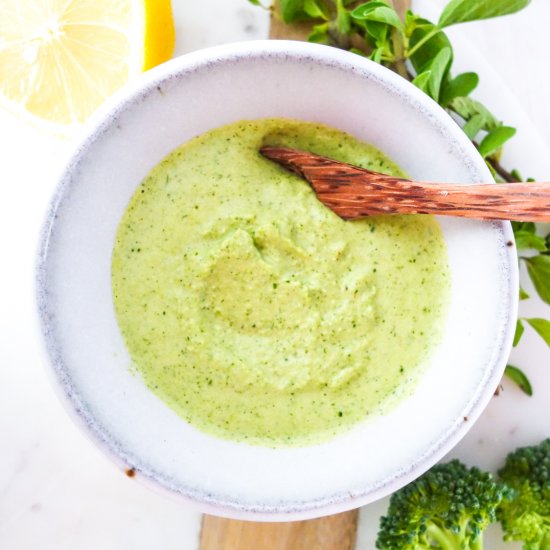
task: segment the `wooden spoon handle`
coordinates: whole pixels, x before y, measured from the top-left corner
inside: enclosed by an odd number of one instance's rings
[[[251,522],[232,520],[207,515],[203,516],[201,535],[200,550],[351,550],[355,549],[358,515],[358,509],[348,512],[307,521],[276,523]]]
[[[263,155],[298,173],[310,182],[320,201],[344,219],[356,219],[379,214],[423,214],[446,215],[481,219],[549,222],[550,218],[550,183],[477,184],[469,185],[423,182],[416,182],[371,171],[306,152],[283,148],[263,147],[261,151]]]
[[[453,216],[478,219],[545,222],[550,221],[550,184],[450,185],[411,182],[404,180],[390,180],[385,177],[383,181],[364,183],[359,181],[337,190],[325,182],[317,182],[314,186],[316,193],[321,201],[344,219],[354,219],[381,214],[427,214]]]

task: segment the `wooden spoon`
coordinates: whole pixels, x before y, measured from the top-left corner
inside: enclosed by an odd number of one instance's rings
[[[418,182],[386,175],[340,162],[308,152],[287,148],[265,146],[260,149],[261,154],[303,177],[311,184],[319,200],[343,219],[350,220],[381,214],[424,214],[445,215],[481,219],[544,222],[550,222],[550,183],[463,184]]]

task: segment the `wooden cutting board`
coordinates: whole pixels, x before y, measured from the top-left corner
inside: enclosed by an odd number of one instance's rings
[[[275,523],[251,522],[232,520],[205,515],[202,522],[200,550],[354,550],[357,530],[358,510],[306,521]]]
[[[347,512],[306,521],[275,523],[236,521],[207,515],[203,516],[201,532],[200,550],[354,550],[356,541],[358,514],[358,509]],[[312,25],[305,23],[288,25],[281,21],[276,12],[272,14],[270,28],[270,39],[306,40]],[[410,0],[394,0],[394,4],[400,13],[404,14],[410,4]]]

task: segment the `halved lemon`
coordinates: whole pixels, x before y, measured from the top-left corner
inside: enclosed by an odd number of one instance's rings
[[[38,121],[59,133],[67,133],[80,124],[109,96],[135,75],[170,58],[174,48],[174,27],[170,0],[0,0],[0,99],[13,111]]]

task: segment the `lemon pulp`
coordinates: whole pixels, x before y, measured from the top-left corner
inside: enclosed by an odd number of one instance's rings
[[[170,58],[174,44],[174,30],[170,0],[4,0],[0,5],[0,97],[9,109],[26,117],[31,117],[62,132],[83,122],[104,100],[136,74]]]

